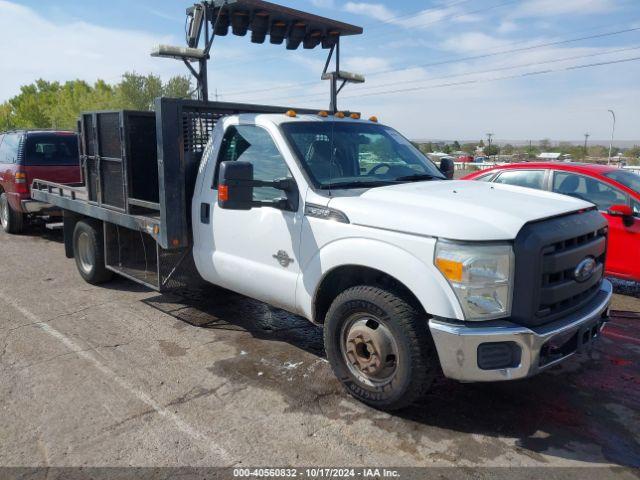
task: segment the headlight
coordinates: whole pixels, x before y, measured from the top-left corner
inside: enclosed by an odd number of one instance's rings
[[[483,244],[461,243],[439,240],[436,247],[435,258],[435,265],[445,277],[453,289],[462,307],[466,320],[486,320],[510,316],[513,279],[514,259],[512,247],[506,244]]]

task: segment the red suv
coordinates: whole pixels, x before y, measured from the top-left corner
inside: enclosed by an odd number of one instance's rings
[[[0,224],[6,233],[20,233],[26,220],[36,216],[55,213],[49,205],[30,200],[30,184],[35,179],[48,180],[59,183],[75,183],[81,181],[77,136],[74,132],[54,131],[13,131],[0,134]]]
[[[608,275],[629,280],[640,281],[640,175],[615,167],[601,165],[570,163],[521,163],[501,166],[476,172],[463,178],[538,189],[576,197],[594,203],[609,222],[610,232],[606,271]]]

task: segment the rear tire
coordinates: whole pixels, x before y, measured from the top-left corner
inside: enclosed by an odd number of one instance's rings
[[[73,235],[73,248],[74,256],[77,268],[80,274],[85,281],[93,285],[98,285],[109,281],[113,278],[113,274],[110,270],[106,269],[104,255],[103,228],[102,222],[91,220],[83,220],[77,222]]]
[[[406,407],[424,397],[440,370],[438,357],[428,327],[428,320],[425,315],[393,292],[370,286],[358,286],[346,290],[335,299],[328,312],[324,328],[326,353],[335,374],[353,397],[375,408],[391,411]]]
[[[6,193],[2,193],[0,196],[0,223],[4,231],[9,234],[18,234],[22,232],[24,227],[24,217],[23,213],[14,211],[10,204]]]

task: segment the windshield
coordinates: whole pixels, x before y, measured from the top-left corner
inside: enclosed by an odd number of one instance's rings
[[[622,170],[617,171],[613,171],[603,174],[607,177],[635,191],[640,193],[640,175],[628,171]]]
[[[381,125],[350,122],[291,122],[282,125],[282,129],[289,140],[302,164],[318,188],[324,189],[337,188],[367,188],[405,182],[445,178],[435,165],[428,159],[406,139],[393,129]]]

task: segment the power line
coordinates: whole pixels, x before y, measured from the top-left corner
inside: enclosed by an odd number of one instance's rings
[[[491,79],[479,79],[457,82],[445,83],[427,86],[393,90],[345,96],[343,100],[373,96],[381,96],[420,91],[450,87],[471,85],[473,84],[490,83],[498,81],[557,73],[573,70],[591,68],[608,65],[626,63],[640,60],[640,56],[623,59],[593,63],[555,69],[551,69],[506,76],[490,78]]]
[[[588,54],[559,58],[543,61],[512,65],[490,69],[448,75],[429,79],[413,80],[400,81],[359,88],[359,91],[364,90],[368,90],[403,84],[409,84],[420,83],[428,81],[465,76],[475,75],[515,69],[520,68],[524,68],[547,64],[593,57],[636,50],[640,49],[640,46],[629,47]]]
[[[489,58],[510,53],[515,53],[553,46],[564,45],[577,42],[614,36],[632,32],[640,30],[640,27],[635,27],[614,31],[551,42],[547,42],[509,50],[503,50],[495,52],[472,56],[462,57],[423,64],[414,65],[398,68],[377,71],[366,73],[365,76],[369,77],[409,70],[415,68],[422,68],[457,63],[473,60]],[[270,92],[276,90],[280,90],[317,84],[317,80],[312,82],[292,83],[293,84],[275,86],[270,88],[266,88],[251,90],[238,91],[221,94],[221,96],[247,95],[257,93]]]
[[[486,83],[496,81],[534,76],[573,70],[589,68],[608,65],[626,63],[640,60],[640,56],[630,58],[579,65],[569,67],[532,72],[483,80],[475,80],[464,82],[445,84],[423,87],[419,87],[407,89],[391,90],[383,92],[377,92],[359,95],[354,95],[343,97],[346,99],[364,97],[374,95],[387,95],[391,94],[425,90],[433,88],[440,88],[448,86],[466,85],[476,83]]]
[[[472,56],[464,57],[456,59],[420,64],[398,69],[390,69],[369,73],[368,77],[407,70],[414,68],[422,68],[462,62],[465,61],[483,59],[501,55],[508,53],[515,53],[553,46],[563,45],[582,41],[607,37],[628,33],[640,30],[640,26],[616,31],[558,41],[543,43],[525,47]]]
[[[387,83],[368,87],[362,87],[358,89],[359,92],[363,90],[375,90],[386,87],[391,87],[404,84],[422,84],[426,82],[431,82],[435,80],[442,80],[452,78],[465,77],[474,75],[478,75],[522,68],[534,67],[548,64],[594,57],[599,56],[636,50],[640,49],[640,46],[630,47],[594,53],[560,58],[537,62],[532,62],[508,66],[469,72],[465,72],[426,79],[416,80],[411,80]],[[297,95],[293,98],[308,98],[323,97],[324,94],[319,93],[315,94]],[[291,98],[288,94],[287,96],[273,97],[272,100]]]

